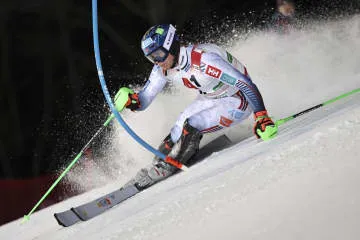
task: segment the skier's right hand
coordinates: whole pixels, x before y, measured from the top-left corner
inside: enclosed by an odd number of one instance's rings
[[[133,111],[138,110],[136,109],[140,108],[140,102],[138,96],[137,92],[136,94],[132,89],[126,87],[122,87],[117,93],[115,96],[114,100],[116,109],[120,112],[125,108],[127,108]]]
[[[132,111],[134,111],[140,108],[141,107],[138,95],[137,93],[132,93],[134,94],[129,94],[128,96],[128,100],[125,105],[125,107],[131,110]]]

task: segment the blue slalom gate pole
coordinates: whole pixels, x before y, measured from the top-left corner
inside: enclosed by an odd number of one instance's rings
[[[102,89],[105,96],[107,102],[112,112],[118,121],[121,125],[135,140],[149,151],[158,157],[171,164],[181,169],[185,170],[186,168],[185,166],[155,149],[138,136],[126,123],[122,118],[118,111],[116,109],[113,103],[108,90],[103,73],[100,55],[98,35],[98,19],[97,15],[98,11],[97,8],[97,0],[92,0],[92,16],[93,32],[93,36],[94,50],[97,70]]]

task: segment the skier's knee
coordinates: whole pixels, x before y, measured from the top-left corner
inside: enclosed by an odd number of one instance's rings
[[[202,135],[200,131],[192,124],[191,123],[190,119],[187,119],[184,123],[181,137],[186,137],[189,133],[192,136],[201,137]]]
[[[201,116],[200,114],[195,114],[197,115],[194,115],[189,118],[185,121],[184,125],[185,127],[185,124],[188,124],[193,127],[199,129],[201,129],[203,124],[204,120]]]
[[[182,134],[182,127],[178,125],[176,125],[171,129],[170,134],[171,138],[174,143],[176,143],[180,138]]]

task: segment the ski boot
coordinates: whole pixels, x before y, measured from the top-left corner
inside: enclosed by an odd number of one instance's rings
[[[186,164],[191,157],[196,154],[199,149],[199,145],[202,135],[200,131],[193,127],[186,120],[183,127],[182,135],[179,140],[175,143],[172,142],[170,133],[164,140],[157,150],[163,153],[184,164]],[[150,186],[157,182],[162,180],[174,174],[178,169],[175,167],[165,162],[157,157],[155,157],[152,164],[149,167],[141,169],[137,174],[134,179],[130,181],[133,184],[140,190],[141,190]]]

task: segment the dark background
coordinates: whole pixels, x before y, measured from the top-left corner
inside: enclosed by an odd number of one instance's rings
[[[102,124],[105,120],[108,112],[97,76],[93,52],[91,14],[91,1],[75,0],[13,0],[0,2],[0,103],[2,115],[0,119],[0,179],[12,179],[29,178],[51,173],[68,164]],[[142,84],[152,67],[143,56],[140,47],[140,40],[144,32],[151,26],[158,23],[174,23],[187,42],[203,42],[210,38],[214,42],[221,41],[223,34],[236,28],[244,34],[251,29],[265,27],[274,11],[276,0],[219,1],[193,0],[166,1],[162,0],[108,0],[99,2],[99,24],[100,44],[103,68],[109,91],[113,94],[121,87],[130,84]],[[335,0],[303,1],[295,1],[297,17],[303,20],[326,18],[359,12],[360,0],[346,1]]]

